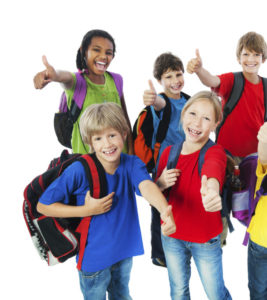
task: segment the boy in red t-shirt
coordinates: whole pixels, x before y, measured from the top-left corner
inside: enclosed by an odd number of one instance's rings
[[[258,73],[261,64],[265,62],[267,55],[267,46],[263,37],[255,32],[249,32],[242,36],[239,40],[236,53],[238,61],[241,66],[245,81],[244,89],[239,101],[233,110],[227,118],[221,129],[217,138],[217,142],[230,152],[234,156],[242,158],[252,153],[257,152],[257,144],[258,146],[257,135],[259,129],[264,122],[264,96],[262,80]],[[222,107],[226,103],[230,95],[234,82],[234,73],[228,73],[217,76],[210,74],[207,70],[203,68],[202,60],[197,49],[196,52],[196,58],[191,59],[188,63],[187,70],[190,73],[196,73],[203,84],[213,89],[218,95],[222,97]]]
[[[226,154],[221,145],[214,145],[207,150],[201,172],[201,178],[198,172],[199,153],[201,149],[209,139],[210,132],[215,130],[221,119],[221,106],[218,98],[213,92],[206,91],[198,93],[189,99],[182,110],[181,117],[183,129],[186,137],[175,168],[170,170],[166,168],[171,146],[167,147],[163,152],[160,158],[156,179],[156,183],[162,191],[172,187],[168,193],[169,203],[172,207],[172,211],[176,226],[176,232],[168,237],[162,236],[162,242],[168,270],[172,299],[190,299],[189,285],[191,256],[193,257],[206,293],[209,299],[223,299],[228,300],[232,299],[224,284],[222,268],[222,254],[220,236],[223,229],[220,211],[222,207],[220,194],[220,190],[224,181],[226,165]]]

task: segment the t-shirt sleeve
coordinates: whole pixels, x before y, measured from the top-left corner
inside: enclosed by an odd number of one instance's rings
[[[136,156],[132,156],[132,174],[131,174],[133,186],[134,186],[135,192],[137,195],[141,196],[140,190],[139,189],[139,185],[142,181],[147,180],[152,180],[151,177],[148,172],[144,163]]]
[[[88,189],[89,191],[89,186],[83,166],[80,162],[74,162],[74,163],[64,170],[64,171],[57,179],[52,182],[44,192],[39,199],[40,203],[48,205],[56,202],[60,202],[66,204],[70,203],[71,196],[79,194],[84,186],[88,185]]]
[[[234,82],[234,75],[231,71],[230,73],[226,73],[218,76],[220,79],[220,85],[216,88],[212,89],[215,93],[221,97],[222,97],[223,102],[226,102],[228,99],[232,90],[232,89]]]
[[[224,182],[226,169],[226,163],[227,161],[226,154],[223,148],[219,145],[215,145],[215,146],[210,147],[207,151],[205,155],[204,161],[201,173],[201,178],[204,174],[205,175],[209,178],[214,178],[218,180],[220,185],[220,188],[222,188]]]

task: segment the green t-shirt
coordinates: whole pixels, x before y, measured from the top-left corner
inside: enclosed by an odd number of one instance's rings
[[[72,147],[73,153],[85,154],[89,152],[89,146],[83,143],[80,133],[79,126],[80,117],[87,107],[91,105],[91,104],[109,102],[113,102],[121,106],[121,103],[117,89],[113,79],[111,75],[106,72],[104,73],[105,79],[105,84],[101,85],[93,83],[87,76],[83,77],[86,79],[87,87],[87,91],[85,99],[80,116],[78,118],[73,127],[72,138]],[[73,74],[74,80],[74,84],[72,88],[65,91],[67,98],[67,104],[70,109],[71,102],[74,92],[76,83],[76,79],[75,74]]]

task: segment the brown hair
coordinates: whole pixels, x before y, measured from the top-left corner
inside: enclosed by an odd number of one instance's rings
[[[250,51],[253,51],[257,53],[262,54],[262,59],[264,59],[264,61],[267,57],[267,46],[263,36],[255,32],[248,32],[239,39],[236,52],[237,57],[239,60],[242,51],[244,47]]]
[[[172,53],[168,52],[169,53],[164,53],[157,57],[156,62],[155,60],[153,74],[154,76],[157,80],[161,80],[161,76],[168,70],[179,71],[181,70],[184,74],[184,67],[182,62],[180,58],[176,56],[175,57]]]

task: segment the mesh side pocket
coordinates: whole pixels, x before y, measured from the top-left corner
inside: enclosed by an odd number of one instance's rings
[[[44,238],[50,250],[54,256],[58,258],[68,255],[73,252],[73,255],[75,255],[77,251],[77,247],[78,243],[76,238],[73,233],[72,233],[67,229],[63,229],[55,218],[44,217],[38,220],[38,224]]]

